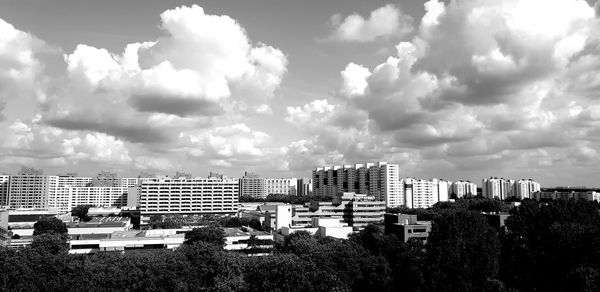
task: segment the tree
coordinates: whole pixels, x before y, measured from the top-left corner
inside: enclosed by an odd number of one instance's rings
[[[157,221],[151,222],[150,227],[153,229],[178,229],[182,227],[182,223],[172,218],[167,218],[163,220],[165,221]]]
[[[261,222],[257,219],[251,219],[248,225],[252,228],[259,231],[262,231],[263,229]]]
[[[293,253],[297,255],[308,254],[316,248],[314,247],[318,247],[318,240],[312,235],[306,231],[298,231],[284,237],[284,243],[278,243],[276,246],[279,251],[286,253]]]
[[[34,225],[34,230],[33,235],[35,236],[48,233],[53,234],[68,234],[68,229],[64,222],[55,217],[41,217]]]
[[[81,205],[74,207],[71,212],[71,215],[74,216],[78,217],[81,221],[86,222],[91,220],[91,217],[88,216],[88,212],[90,207],[89,205]]]
[[[432,291],[483,291],[488,288],[489,280],[496,278],[499,269],[500,251],[499,241],[497,233],[488,223],[484,216],[477,212],[462,210],[442,212],[435,220],[426,247],[427,253],[428,278],[426,282],[430,283]]]
[[[516,288],[522,290],[536,290],[540,291],[557,290],[575,290],[575,286],[593,291],[599,281],[598,276],[600,257],[600,215],[596,203],[583,200],[560,200],[541,203],[530,200],[524,199],[519,207],[512,210],[511,215],[505,222],[506,230],[501,233],[502,251],[502,260],[501,279]],[[580,271],[584,274],[574,275],[573,271]]]
[[[242,221],[240,218],[236,217],[230,217],[232,218],[228,218],[223,225],[226,227],[241,227],[242,225]]]
[[[35,235],[31,243],[31,248],[37,251],[46,252],[52,254],[66,253],[69,249],[68,238],[66,234],[48,233]]]
[[[349,239],[357,243],[369,251],[373,254],[378,255],[382,254],[385,249],[387,245],[386,240],[391,239],[385,235],[383,230],[379,225],[369,224],[362,230],[358,233],[351,234]]]
[[[225,246],[225,234],[222,228],[216,227],[203,227],[201,228],[195,228],[191,231],[187,232],[185,235],[185,239],[184,244],[190,245],[194,244],[198,242],[204,242],[212,244],[221,247]]]

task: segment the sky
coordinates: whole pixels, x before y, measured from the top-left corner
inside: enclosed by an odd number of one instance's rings
[[[72,172],[90,176],[107,169],[123,176],[136,176],[140,173],[173,174],[179,170],[203,177],[213,170],[237,178],[247,171],[267,177],[309,177],[315,167],[382,161],[399,164],[401,177],[461,179],[477,182],[492,176],[536,179],[544,186],[600,186],[600,28],[596,1],[570,0],[407,0],[403,1],[315,0],[305,1],[271,0],[170,1],[158,0],[55,0],[2,0],[0,7],[0,172],[14,173],[22,166],[41,168],[48,174]]]

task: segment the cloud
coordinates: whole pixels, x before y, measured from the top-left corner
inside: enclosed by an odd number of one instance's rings
[[[46,80],[42,74],[44,67],[40,60],[40,55],[51,53],[54,49],[50,47],[41,40],[32,35],[17,29],[12,25],[1,19],[0,21],[0,122],[7,117],[2,113],[5,109],[9,112],[16,111],[29,103],[34,103],[45,100]]]
[[[194,5],[190,7],[184,6],[166,11],[161,14],[161,28],[164,34],[156,40],[149,42],[129,44],[120,55],[85,45],[79,45],[73,53],[65,56],[68,72],[74,84],[83,79],[87,81],[91,94],[100,91],[130,95],[120,98],[117,102],[128,100],[130,105],[137,111],[173,114],[181,116],[196,115],[217,115],[224,112],[224,104],[237,103],[247,105],[262,104],[272,98],[286,71],[287,58],[280,50],[261,43],[253,47],[244,30],[235,20],[225,15],[221,16],[205,14],[201,6]]]
[[[124,142],[106,134],[99,133],[66,131],[45,125],[37,118],[29,121],[17,120],[1,131],[5,140],[0,146],[0,153],[7,158],[8,162],[13,163],[28,162],[32,159],[37,160],[41,165],[56,166],[59,162],[64,165],[81,162],[95,162],[117,164],[128,164],[131,160],[127,148]]]
[[[17,100],[16,109],[24,119],[0,116],[9,126],[0,128],[9,139],[2,144],[0,150],[7,162],[14,163],[36,157],[53,168],[60,160],[65,165],[90,165],[94,163],[126,169],[160,170],[189,165],[185,159],[218,166],[255,165],[265,161],[273,148],[271,135],[250,128],[244,122],[247,116],[273,115],[272,102],[287,70],[288,63],[287,56],[280,50],[267,44],[250,40],[244,28],[234,19],[226,15],[209,15],[200,6],[192,5],[167,10],[160,15],[160,35],[153,40],[127,44],[120,53],[80,43],[71,53],[65,53],[54,67],[53,76],[46,75],[44,60],[37,57],[38,53],[49,49],[44,42],[0,20],[0,105],[10,108],[13,101]],[[28,100],[18,100],[25,95],[30,96]],[[27,115],[35,116],[28,122]]]
[[[152,170],[161,171],[165,172],[170,171],[176,168],[172,161],[168,159],[162,158],[143,156],[137,156],[134,161],[134,165],[137,169],[144,170]]]
[[[370,68],[351,62],[340,71],[341,83],[336,96],[327,100],[316,100],[302,107],[288,107],[287,121],[296,125],[313,138],[302,140],[300,153],[290,146],[287,151],[302,156],[313,155],[329,162],[354,163],[362,156],[369,157],[375,152],[377,159],[398,162],[403,169],[415,174],[445,174],[440,171],[479,176],[485,172],[542,174],[540,170],[560,165],[567,168],[582,164],[584,158],[596,159],[600,146],[599,116],[595,107],[598,84],[596,76],[600,73],[600,59],[597,52],[598,42],[597,22],[593,9],[584,1],[478,1],[465,0],[446,3],[432,0],[425,4],[426,12],[412,41],[401,41],[396,47],[396,53],[382,60],[380,64]],[[365,118],[362,124],[350,124],[348,129],[342,128],[335,117],[352,112],[356,119]],[[539,11],[539,7],[547,5],[549,13]],[[290,167],[301,164],[290,158]]]
[[[62,150],[64,155],[72,159],[81,159],[101,162],[122,163],[127,163],[131,161],[128,151],[123,142],[105,134],[99,133],[88,133],[83,138],[77,137],[69,139],[64,139],[62,145]]]
[[[269,156],[274,147],[271,144],[272,140],[271,136],[263,132],[251,129],[244,123],[217,127],[209,129],[199,130],[187,133],[179,138],[179,147],[178,151],[182,151],[190,157],[199,161],[205,161],[216,166],[230,166],[234,165],[241,167],[251,165],[257,165],[267,163],[272,157]]]
[[[370,42],[378,38],[402,37],[414,31],[412,25],[413,19],[408,15],[404,14],[399,8],[392,4],[388,4],[372,11],[368,19],[363,18],[360,14],[354,13],[344,18],[339,14],[335,14],[330,18],[330,22],[333,27],[333,32],[329,39],[341,41]]]

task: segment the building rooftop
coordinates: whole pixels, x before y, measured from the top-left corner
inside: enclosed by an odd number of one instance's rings
[[[251,228],[247,228],[245,227],[243,228],[223,228],[225,233],[226,238],[227,237],[244,236],[249,236],[256,235],[254,236],[263,235],[269,235],[271,234],[261,231],[257,231]]]

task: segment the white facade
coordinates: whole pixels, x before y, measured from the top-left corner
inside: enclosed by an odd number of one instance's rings
[[[267,195],[271,194],[275,194],[296,195],[297,193],[297,178],[265,178],[265,184]]]
[[[468,181],[456,181],[451,183],[450,190],[450,195],[454,194],[457,198],[461,198],[467,196],[476,196],[477,194],[477,185]]]
[[[121,178],[120,181],[120,187],[126,187],[124,188],[131,187],[137,187],[141,179],[137,178]]]
[[[66,186],[75,187],[84,187],[88,186],[92,182],[92,178],[90,177],[65,176],[58,176],[58,187],[68,187]]]
[[[127,201],[128,187],[78,187],[76,188],[71,188],[71,198],[70,202],[71,208],[81,205],[88,205],[98,207],[122,207],[127,205]]]
[[[516,197],[520,199],[529,198],[533,198],[533,193],[540,191],[540,184],[537,182],[530,179],[527,180],[523,179],[514,182],[514,193]]]
[[[271,194],[298,195],[298,180],[295,178],[262,178],[255,175],[247,175],[240,179],[240,183],[239,188],[241,196],[249,196],[255,198],[265,198]]]
[[[0,206],[2,201],[2,180],[8,180],[6,187],[6,199],[10,208],[56,208],[61,213],[71,212],[72,208],[81,205],[89,205],[99,207],[121,207],[127,205],[127,195],[129,186],[137,186],[138,182],[138,178],[124,178],[119,181],[121,186],[115,186],[111,187],[105,186],[91,186],[93,179],[89,177],[63,176],[55,176],[24,174],[25,175],[0,176]]]
[[[274,234],[276,242],[283,242],[286,236],[288,236],[296,232],[303,231],[308,232],[312,235],[318,236],[322,238],[326,237],[330,237],[342,239],[347,239],[349,234],[353,233],[353,228],[341,222],[341,220],[336,218],[312,218],[311,223],[311,227],[283,227]]]
[[[140,200],[139,205],[142,214],[205,214],[226,213],[233,214],[238,211],[238,195],[239,197],[238,187],[239,179],[198,178],[188,179],[184,178],[172,179],[155,179],[142,182],[139,189],[140,193]]]
[[[267,197],[268,193],[267,194],[266,182],[265,178],[255,177],[248,177],[246,176],[240,179],[240,187],[239,185],[240,196],[248,196],[254,198],[261,198],[263,199]]]
[[[503,200],[513,197],[519,199],[532,198],[534,192],[539,191],[541,188],[539,183],[530,179],[523,179],[515,181],[516,180],[493,177],[491,178],[482,180],[482,196],[489,198],[495,198]]]
[[[292,225],[292,206],[290,205],[278,205],[277,207],[276,205],[275,224],[275,230],[278,230],[283,227],[291,227]]]
[[[448,201],[449,197],[448,192],[448,183],[447,181],[435,178],[431,180],[412,178],[406,178],[401,180],[403,187],[404,198],[406,203],[405,206],[412,208],[428,208],[441,201]]]

